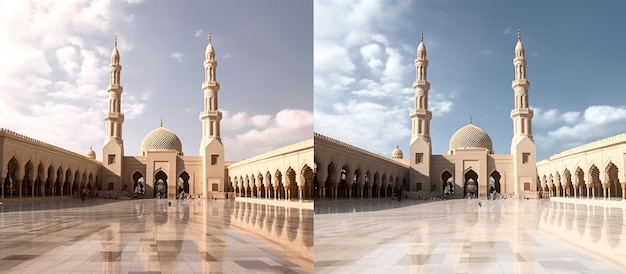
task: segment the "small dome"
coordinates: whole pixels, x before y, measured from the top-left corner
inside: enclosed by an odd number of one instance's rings
[[[403,152],[399,148],[398,146],[392,151],[392,154],[391,158],[394,159],[403,159]]]
[[[90,147],[90,149],[85,153],[85,157],[86,156],[91,159],[96,159],[96,154],[94,150]]]
[[[471,123],[464,127],[455,132],[455,133],[450,140],[449,145],[450,152],[451,151],[461,148],[484,148],[490,151],[493,151],[492,145],[492,141],[486,132]]]
[[[180,139],[171,131],[161,126],[147,134],[143,140],[141,147],[141,152],[143,156],[148,151],[176,151],[180,155],[182,155],[182,145]]]

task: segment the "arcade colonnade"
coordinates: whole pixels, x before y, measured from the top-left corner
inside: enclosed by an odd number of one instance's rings
[[[612,198],[617,196],[626,201],[625,159],[626,155],[626,133],[618,135],[594,142],[553,155],[547,159],[537,163],[538,179],[541,185],[541,189],[545,195],[560,197]]]
[[[316,176],[316,197],[322,199],[330,198],[335,199],[340,197],[347,198],[378,198],[391,197],[392,193],[397,193],[406,182],[409,170],[408,163],[401,159],[392,159],[375,154],[323,135],[314,132],[315,148],[315,162],[317,167]]]
[[[101,186],[101,163],[95,159],[95,152],[90,149],[86,155],[81,155],[31,138],[6,129],[0,129],[0,166],[1,198],[41,197],[50,196],[63,196],[77,194],[83,189],[91,191]]]
[[[287,200],[297,199],[301,200],[313,198],[313,189],[314,171],[315,167],[313,161],[313,139],[308,140],[297,143],[259,155],[252,158],[227,165],[228,175],[228,181],[227,185],[235,192],[238,197],[248,197],[264,199]]]

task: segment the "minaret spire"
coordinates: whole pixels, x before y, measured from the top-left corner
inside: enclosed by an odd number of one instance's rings
[[[427,73],[428,61],[426,58],[426,49],[423,40],[423,31],[420,34],[420,43],[417,50],[417,58],[415,59],[416,79],[413,83],[413,88],[415,92],[415,101],[414,110],[412,111],[410,116],[413,121],[413,135],[412,139],[419,138],[421,137],[430,142],[430,133],[429,123],[432,117],[432,113],[428,108],[428,93],[430,88],[430,84],[427,80]]]
[[[521,34],[518,28],[518,40],[515,49],[515,57],[513,61],[515,72],[515,78],[512,82],[512,86],[515,96],[515,102],[513,111],[510,113],[514,123],[514,138],[520,138],[527,137],[532,140],[532,123],[533,111],[529,107],[528,90],[529,92],[530,82],[526,78],[526,70],[527,60],[525,57],[525,51],[521,39]]]
[[[104,117],[106,134],[103,149],[103,177],[102,182],[106,184],[109,190],[122,191],[122,181],[124,149],[122,134],[124,115],[121,111],[121,96],[123,92],[123,88],[121,84],[121,73],[122,67],[120,64],[120,55],[117,46],[117,35],[114,38],[114,45],[111,55],[111,62],[109,66],[110,72],[110,81],[107,87],[108,99],[109,97],[108,109]]]
[[[430,132],[430,122],[432,118],[432,113],[428,107],[428,93],[430,89],[430,84],[427,79],[427,70],[428,64],[426,47],[424,43],[423,30],[420,34],[420,42],[417,49],[417,56],[414,62],[416,71],[416,78],[412,85],[414,92],[414,109],[410,111],[410,116],[412,124],[412,133],[410,143],[410,154],[409,191],[431,190],[430,171],[430,161],[432,150]]]
[[[515,49],[515,57],[513,60],[515,77],[511,84],[514,91],[514,107],[511,113],[514,131],[511,146],[511,153],[513,160],[513,191],[515,196],[536,197],[537,182],[536,157],[536,146],[533,139],[532,132],[532,119],[534,114],[533,110],[529,108],[529,95],[530,81],[527,80],[526,73],[527,60],[525,57],[525,51],[524,46],[521,40],[521,33],[518,28],[518,37]]]
[[[109,93],[109,103],[108,112],[105,116],[107,139],[115,138],[121,141],[122,135],[122,124],[124,120],[124,116],[121,112],[121,95],[123,91],[120,80],[122,67],[119,62],[120,60],[120,56],[117,47],[117,36],[114,37],[114,47],[111,54],[110,73],[110,82],[107,88],[107,93]]]
[[[202,84],[202,88],[204,96],[204,110],[200,113],[199,118],[202,124],[202,138],[200,148],[200,155],[203,161],[202,188],[204,197],[218,197],[224,194],[226,190],[225,186],[224,171],[224,147],[221,141],[220,132],[220,123],[222,119],[222,113],[219,109],[218,104],[218,93],[220,89],[220,84],[216,78],[216,73],[217,63],[215,59],[215,51],[212,44],[212,36],[210,32],[208,35],[208,44],[205,53],[204,70],[205,68],[205,79]]]

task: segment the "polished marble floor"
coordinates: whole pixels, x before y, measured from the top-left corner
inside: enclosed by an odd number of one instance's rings
[[[461,200],[417,202],[412,200],[394,201],[390,200],[370,201],[323,201],[315,203],[315,273],[622,273],[626,272],[626,208],[575,204],[564,202],[510,199],[493,201]]]
[[[141,200],[115,201],[100,199],[93,199],[83,202],[75,198],[61,200],[0,204],[0,273],[313,273],[313,210],[233,201],[207,200]]]

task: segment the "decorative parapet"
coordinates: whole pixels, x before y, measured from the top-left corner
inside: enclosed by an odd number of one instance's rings
[[[325,141],[344,148],[348,150],[354,150],[371,157],[377,160],[385,161],[393,164],[402,166],[406,168],[406,165],[396,160],[373,153],[361,148],[357,147],[336,139],[314,132],[314,139],[321,141]]]
[[[4,128],[0,128],[0,137],[9,137],[17,140],[23,142],[29,143],[35,146],[43,146],[49,149],[58,151],[62,153],[73,155],[73,156],[85,158],[93,161],[100,162],[96,160],[90,159],[85,155],[81,154],[61,148],[47,143],[33,138]]]
[[[550,156],[546,160],[550,161],[576,154],[594,150],[600,148],[612,146],[620,144],[626,144],[626,133],[622,133],[617,135],[612,136],[589,143],[570,149],[554,154]]]

